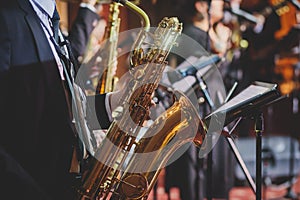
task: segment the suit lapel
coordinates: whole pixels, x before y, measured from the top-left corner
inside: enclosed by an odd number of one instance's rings
[[[25,19],[30,28],[34,38],[37,50],[38,56],[41,62],[46,61],[52,60],[55,58],[54,57],[49,44],[42,27],[35,12],[30,4],[31,3],[27,0],[18,0],[18,2],[20,6],[25,12]]]
[[[30,0],[17,0],[20,6],[25,12],[25,18],[26,22],[29,26],[33,35],[37,50],[38,56],[40,60],[40,66],[42,69],[46,84],[47,90],[50,94],[48,95],[53,95],[56,97],[53,99],[60,99],[55,103],[64,107],[60,108],[63,109],[67,112],[64,114],[68,115],[68,111],[66,103],[61,103],[66,101],[58,101],[65,98],[64,90],[62,84],[60,77],[58,68],[52,51],[47,38],[46,37],[43,29],[38,18],[29,1]],[[74,128],[70,118],[70,120],[67,121],[71,129]]]
[[[36,47],[36,49],[43,73],[43,75],[45,78],[46,83],[50,91],[55,90],[60,87],[61,88],[59,72],[52,50],[46,37],[44,31],[36,14],[29,1],[30,0],[17,0],[21,8],[24,12],[24,17],[32,33]]]

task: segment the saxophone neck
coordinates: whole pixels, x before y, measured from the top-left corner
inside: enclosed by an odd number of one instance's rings
[[[130,1],[126,0],[112,0],[115,2],[120,3],[134,12],[138,15],[140,16],[141,20],[142,28],[140,32],[138,33],[137,40],[136,39],[133,45],[133,50],[131,54],[130,62],[130,66],[133,68],[143,63],[143,59],[144,53],[142,48],[141,47],[146,36],[146,33],[149,32],[150,28],[150,20],[147,14],[140,8],[136,5]]]
[[[133,11],[140,16],[142,20],[142,24],[144,31],[148,32],[150,28],[150,20],[147,14],[139,7],[130,1],[126,0],[112,0],[115,2],[120,3]]]

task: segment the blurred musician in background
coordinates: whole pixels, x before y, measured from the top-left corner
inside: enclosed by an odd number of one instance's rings
[[[205,185],[203,164],[203,159],[199,160],[197,157],[197,151],[193,144],[188,149],[180,158],[170,165],[166,167],[166,190],[168,191],[174,187],[178,187],[180,191],[180,198],[183,200],[192,200],[203,199],[205,196]],[[208,31],[210,26],[209,21],[209,15],[208,11],[209,5],[208,1],[204,0],[190,0],[188,1],[180,1],[176,2],[180,5],[176,6],[181,9],[174,12],[183,22],[183,33],[190,37],[198,43],[204,48],[202,49],[196,49],[192,47],[179,43],[179,48],[182,53],[183,57],[176,56],[176,66],[180,65],[186,57],[193,56],[199,57],[204,54],[204,50],[210,51],[210,44],[208,36]]]
[[[74,56],[78,61],[80,64],[86,52],[86,51],[92,32],[94,37],[96,33],[96,30],[100,30],[100,32],[102,28],[104,30],[105,26],[103,23],[103,19],[100,18],[100,12],[101,14],[103,8],[102,4],[98,4],[96,0],[84,0],[79,4],[79,8],[75,19],[68,34],[68,38],[71,44],[73,51]],[[100,37],[101,37],[101,32],[100,35],[96,35]]]
[[[288,1],[275,1],[271,0],[252,2],[248,0],[244,0],[241,4],[241,6],[253,13],[261,15],[264,19],[259,32],[254,28],[250,27],[243,32],[243,36],[248,42],[249,46],[245,52],[241,55],[241,64],[243,67],[243,79],[241,84],[244,88],[250,83],[256,80],[265,81],[276,81],[276,76],[274,72],[275,62],[274,64],[275,55],[281,52],[287,52],[291,51],[292,47],[296,45],[297,47],[299,37],[295,36],[299,34],[299,30],[296,29],[296,25],[299,24],[299,20],[297,21],[296,7]]]
[[[232,33],[232,31],[223,23],[224,11],[223,13],[224,7],[224,1],[216,0],[212,0],[211,3],[209,13],[210,11],[210,24],[211,26],[209,30],[209,36],[211,43],[211,49],[212,53],[214,53],[218,54],[222,57],[224,57],[229,49],[231,48],[231,42],[230,44]]]
[[[243,23],[246,18],[239,17],[242,27],[242,36],[245,41],[247,41],[247,47],[241,53],[240,57],[234,65],[234,67],[240,72],[238,77],[239,85],[236,91],[237,92],[242,90],[254,81],[261,81],[279,83],[283,80],[283,76],[276,72],[279,71],[276,65],[276,59],[280,54],[285,55],[292,53],[294,47],[299,45],[300,34],[297,25],[299,22],[297,15],[297,9],[295,5],[291,3],[293,1],[275,1],[271,0],[257,1],[243,0],[240,4],[241,9],[247,10],[247,11],[260,19],[260,25],[258,26],[254,23]],[[238,129],[240,136],[246,136],[253,135],[253,122],[250,120],[243,120]],[[279,129],[286,129],[282,127]]]
[[[176,56],[177,61],[176,66],[180,65],[184,60],[190,56],[198,57],[205,56],[212,53],[220,55],[221,57],[225,56],[228,50],[231,46],[230,42],[231,34],[231,30],[222,23],[223,15],[223,8],[224,2],[219,0],[214,0],[210,1],[206,0],[191,0],[187,1],[177,1],[176,7],[180,9],[175,11],[173,15],[177,15],[184,22],[183,29],[183,33],[190,37],[198,43],[196,46],[200,44],[203,48],[199,49],[179,42],[178,48],[182,57]],[[193,200],[204,199],[206,196],[206,181],[207,183],[205,164],[207,160],[198,158],[197,150],[192,144],[188,150],[176,161],[166,168],[166,181],[167,189],[174,187],[179,187],[182,200]],[[220,180],[220,177],[214,181],[214,186],[219,185],[213,188],[219,191],[214,191],[215,194],[226,198],[228,194],[228,189],[231,185]],[[209,113],[211,109],[208,103],[200,104],[200,116],[203,117]],[[217,162],[219,166],[218,170],[225,169],[225,163]],[[196,94],[201,95],[201,91],[195,91]],[[226,188],[225,194],[221,188]],[[224,151],[221,147],[220,151]],[[177,177],[173,175],[177,173]],[[230,174],[225,175],[230,177]]]

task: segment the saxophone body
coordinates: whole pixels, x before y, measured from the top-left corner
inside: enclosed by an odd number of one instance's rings
[[[106,137],[99,146],[89,164],[90,167],[83,173],[82,182],[77,191],[77,199],[103,199],[130,200],[137,199],[146,200],[157,179],[159,172],[163,168],[174,151],[184,144],[193,141],[197,145],[201,145],[207,130],[198,115],[196,110],[191,103],[181,92],[174,92],[174,104],[166,111],[162,115],[158,117],[145,133],[146,137],[140,138],[141,129],[145,121],[148,119],[151,105],[152,95],[159,83],[166,65],[166,60],[172,47],[176,44],[176,39],[181,33],[182,29],[182,25],[176,17],[165,18],[161,21],[153,34],[149,34],[149,20],[144,12],[130,2],[125,0],[120,3],[134,10],[142,16],[144,27],[140,32],[138,37],[134,44],[130,60],[131,65],[130,74],[131,78],[120,101],[120,106],[113,111],[114,120],[108,130]],[[152,44],[146,51],[141,47],[144,39],[148,36],[153,39]],[[152,156],[149,159],[140,157],[144,154]],[[188,129],[193,131],[185,131]]]
[[[207,131],[205,126],[199,117],[197,111],[188,98],[182,93],[178,91],[174,91],[174,104],[167,110],[158,117],[145,133],[142,139],[138,140],[134,153],[121,176],[121,181],[118,182],[111,199],[116,200],[121,200],[125,199],[132,200],[146,200],[157,179],[160,172],[166,166],[175,151],[187,143],[193,143],[199,147],[202,145]]]

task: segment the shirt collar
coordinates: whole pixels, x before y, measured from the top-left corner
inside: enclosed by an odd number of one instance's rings
[[[55,0],[32,0],[37,4],[38,4],[52,19],[53,15],[55,8],[55,4],[56,6]]]

